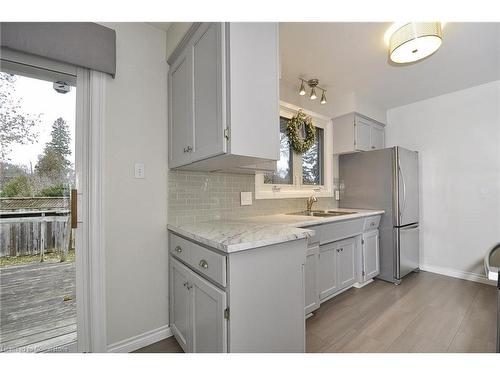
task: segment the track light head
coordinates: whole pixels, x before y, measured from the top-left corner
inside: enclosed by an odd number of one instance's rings
[[[315,87],[312,87],[310,95],[310,99],[313,100],[315,100],[317,97],[315,89]]]
[[[304,82],[305,81],[301,80],[301,83],[299,91],[299,95],[304,96],[306,94]]]
[[[320,104],[326,104],[327,100],[326,99],[326,95],[325,90],[322,90],[321,101],[320,99]]]

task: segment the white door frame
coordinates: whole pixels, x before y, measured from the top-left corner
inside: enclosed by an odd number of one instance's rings
[[[76,254],[77,284],[77,323],[78,352],[107,352],[106,323],[105,277],[104,231],[103,203],[104,199],[104,125],[104,101],[105,77],[103,73],[81,68],[77,68],[77,83],[76,150],[81,153],[76,166],[76,187],[78,191],[78,225],[76,237],[78,248],[82,250]]]
[[[14,72],[35,77],[40,73],[56,77],[63,75],[76,77],[77,90],[76,101],[76,127],[75,158],[76,186],[78,193],[78,227],[76,231],[76,278],[77,310],[77,345],[61,349],[69,351],[88,352],[107,352],[105,281],[104,222],[103,210],[104,194],[104,98],[106,77],[104,73],[94,71],[3,48],[1,52],[2,64]]]

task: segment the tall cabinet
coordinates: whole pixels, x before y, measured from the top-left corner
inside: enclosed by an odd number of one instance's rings
[[[279,160],[279,94],[278,71],[278,28],[276,23],[195,23],[169,58],[169,168],[210,171],[249,167],[271,169],[276,165],[270,162]]]

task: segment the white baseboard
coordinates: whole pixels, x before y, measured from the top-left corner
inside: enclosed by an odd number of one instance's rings
[[[128,353],[141,348],[147,346],[164,339],[169,337],[173,335],[170,327],[168,325],[140,334],[136,336],[125,339],[107,346],[107,351],[110,353]]]
[[[370,279],[364,282],[358,282],[353,285],[354,288],[358,288],[358,289],[363,287],[373,282],[374,280],[372,279]]]
[[[485,275],[463,271],[444,267],[429,265],[420,265],[420,270],[438,274],[466,280],[485,284],[492,285],[497,285],[494,281],[488,279]]]

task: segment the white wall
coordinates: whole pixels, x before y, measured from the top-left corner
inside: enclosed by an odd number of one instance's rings
[[[115,29],[117,34],[117,70],[115,80],[110,77],[106,81],[105,130],[106,175],[105,182],[105,225],[107,328],[108,347],[122,340],[168,325],[167,211],[167,116],[166,83],[167,65],[165,60],[166,46],[166,33],[144,23],[106,23],[105,26]],[[145,179],[134,179],[134,162],[145,163]]]
[[[388,146],[399,145],[419,152],[420,172],[421,264],[426,268],[465,277],[483,274],[483,258],[488,249],[500,241],[500,80],[459,91],[389,110],[387,114],[386,142]]]
[[[191,22],[172,22],[168,29],[167,33],[166,46],[166,58],[168,58],[178,44],[182,39],[193,23]]]

